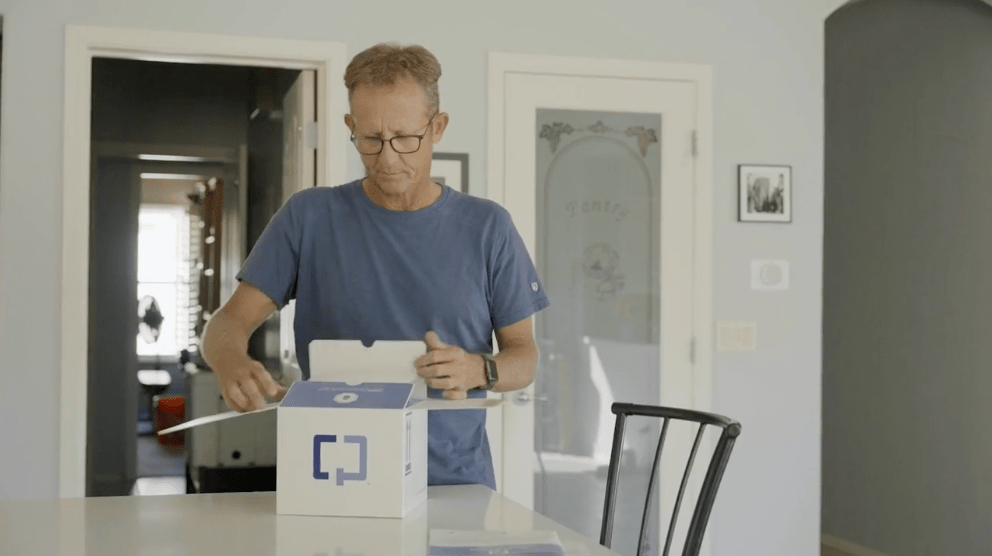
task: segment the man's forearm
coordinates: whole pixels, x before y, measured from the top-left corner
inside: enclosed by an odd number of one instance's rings
[[[218,311],[211,318],[204,331],[201,342],[201,346],[203,357],[212,370],[223,372],[232,367],[249,360],[247,349],[248,337],[239,331],[237,326],[227,318],[223,311]]]
[[[498,392],[505,392],[523,389],[530,385],[534,381],[538,360],[538,352],[535,346],[509,346],[500,350],[495,357],[497,364],[499,379],[493,391]],[[483,368],[483,378],[486,376]]]

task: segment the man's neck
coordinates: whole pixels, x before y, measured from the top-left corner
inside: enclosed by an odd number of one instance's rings
[[[377,204],[387,209],[395,211],[416,211],[427,207],[434,203],[440,196],[442,192],[442,187],[429,180],[415,186],[402,195],[389,195],[376,184],[372,178],[366,177],[362,183],[362,188],[367,197]]]

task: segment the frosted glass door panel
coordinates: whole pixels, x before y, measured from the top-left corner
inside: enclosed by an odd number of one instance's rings
[[[537,316],[536,332],[543,359],[534,385],[539,402],[535,406],[535,509],[587,535],[598,537],[614,422],[610,407],[614,401],[659,405],[661,374],[659,353],[661,168],[661,114],[538,108],[536,119],[536,195],[537,237],[535,258],[552,306]],[[623,488],[640,489],[641,495],[620,497],[625,506],[618,507],[618,524],[628,521],[637,526],[647,475],[635,472],[642,463],[649,466],[660,427],[655,421],[633,422],[629,428],[625,465],[634,470]],[[617,528],[617,549],[637,533]],[[643,475],[643,484],[633,477]]]

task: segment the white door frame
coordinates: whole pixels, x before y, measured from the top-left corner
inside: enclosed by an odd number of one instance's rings
[[[318,162],[318,184],[342,183],[346,174],[346,133],[335,133],[347,110],[347,94],[339,80],[346,66],[346,46],[339,42],[324,42],[116,28],[67,26],[65,48],[65,79],[63,187],[61,375],[59,494],[63,497],[85,497],[87,409],[89,223],[92,59],[98,57],[170,62],[275,67],[315,71],[317,76]]]
[[[712,70],[711,66],[642,61],[500,53],[490,52],[488,68],[488,182],[487,197],[505,206],[504,146],[505,130],[505,91],[506,75],[514,73],[675,81],[693,83],[696,93],[696,107],[694,214],[693,323],[694,345],[686,346],[687,359],[692,358],[692,397],[695,410],[710,411],[712,395],[712,244],[713,240],[712,155]],[[502,444],[491,447],[498,472],[506,468],[505,455]],[[515,412],[502,411],[502,423],[494,425],[493,430],[511,430]],[[498,475],[496,482],[505,489],[506,478]]]

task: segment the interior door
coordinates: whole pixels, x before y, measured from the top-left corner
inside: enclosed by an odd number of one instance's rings
[[[510,394],[503,410],[502,451],[502,485],[506,495],[590,537],[598,538],[614,419],[609,407],[616,401],[692,408],[692,310],[695,87],[691,82],[518,73],[505,76],[504,197],[498,200],[509,210],[537,266],[552,305],[535,318],[535,331],[541,356],[536,382],[524,391]],[[621,481],[614,547],[623,553],[625,539],[636,540],[636,528],[647,482],[645,470],[642,479]],[[650,465],[660,423],[633,421],[628,425],[625,462],[641,469]],[[679,482],[678,463],[664,456],[661,480],[662,500],[672,500]],[[682,435],[670,436],[666,444],[677,450],[690,441]]]
[[[316,186],[317,134],[316,107],[316,76],[314,70],[303,70],[284,97],[283,102],[283,135],[284,139],[283,168],[283,203],[295,193],[306,188]],[[295,311],[295,300],[292,301],[280,311],[280,349],[283,372],[293,375],[292,368],[298,364],[296,356],[295,337],[293,326]]]

